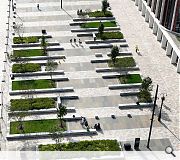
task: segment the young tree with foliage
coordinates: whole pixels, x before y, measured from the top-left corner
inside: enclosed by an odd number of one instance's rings
[[[118,46],[113,46],[113,48],[111,50],[111,59],[113,63],[114,65],[116,61],[116,57],[117,57],[119,53],[119,49]]]
[[[63,133],[62,132],[59,128],[59,126],[55,126],[57,127],[52,128],[50,132],[51,132],[52,141],[53,140],[55,140],[56,144],[58,144],[62,141],[63,137]]]
[[[61,127],[62,128],[64,128],[63,124],[62,121],[63,123],[62,119],[67,113],[67,109],[65,105],[64,107],[61,103],[60,105],[57,109],[57,116],[60,121]]]
[[[151,95],[150,91],[151,91],[153,86],[152,85],[152,81],[150,77],[147,77],[143,79],[141,86],[140,91],[138,95],[138,97],[139,101],[144,102],[152,102]]]
[[[104,16],[106,12],[109,5],[108,1],[107,0],[103,0],[102,3],[102,11],[104,12]]]
[[[104,24],[102,23],[100,23],[100,25],[98,29],[98,31],[100,35],[101,37],[104,31]]]
[[[53,72],[57,67],[58,64],[52,60],[48,60],[46,67],[46,69],[44,70],[49,71],[51,78],[52,81],[52,76]]]
[[[46,41],[46,37],[43,35],[42,34],[41,41],[41,45],[43,52],[44,55],[47,55],[47,47],[48,45]]]

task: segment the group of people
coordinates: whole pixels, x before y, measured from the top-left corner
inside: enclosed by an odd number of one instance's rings
[[[74,40],[75,45],[77,41],[75,37],[74,39],[70,39],[70,41],[71,45]],[[79,46],[82,45],[82,41],[80,39],[78,40]]]
[[[83,125],[88,128],[89,128],[88,122],[87,121],[85,117],[81,117],[81,124],[83,127]],[[94,129],[98,130],[102,130],[101,129],[100,123],[98,123],[94,125]]]
[[[101,130],[100,123],[98,123],[94,125],[94,129],[99,130]]]

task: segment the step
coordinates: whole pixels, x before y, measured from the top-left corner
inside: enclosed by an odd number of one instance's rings
[[[34,94],[49,93],[60,93],[69,92],[73,92],[74,90],[74,88],[72,87],[66,87],[64,88],[57,88],[45,89],[41,89],[27,90],[22,90],[10,91],[9,94],[11,95],[15,95],[30,94]]]
[[[135,83],[131,84],[118,84],[112,85],[108,85],[108,88],[112,90],[119,89],[123,89],[136,88],[140,88],[141,87],[141,83]]]
[[[92,40],[85,40],[86,45],[87,44],[91,44],[104,43],[113,43],[122,42],[126,42],[126,40],[124,39],[110,39],[106,40],[94,40],[96,41]]]
[[[79,21],[91,21],[104,20],[115,20],[115,17],[90,17],[88,18],[75,18],[72,20],[76,22]]]
[[[154,104],[152,103],[139,103],[139,105],[135,103],[132,103],[128,104],[119,104],[119,109],[132,109],[130,108],[135,109],[137,109],[147,107],[153,107]]]

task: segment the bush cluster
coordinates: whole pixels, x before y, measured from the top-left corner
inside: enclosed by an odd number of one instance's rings
[[[102,12],[104,11],[93,11],[95,12],[90,12],[88,13],[89,17],[113,17],[113,16],[112,12],[108,11]]]
[[[98,33],[96,35],[98,39],[106,40],[107,39],[123,39],[124,37],[122,33],[120,32],[103,32],[102,34]]]
[[[39,64],[33,63],[27,63],[25,64],[13,64],[12,71],[12,73],[21,73],[30,72],[34,72],[41,71],[41,66]]]
[[[16,44],[29,43],[35,43],[39,42],[39,37],[33,36],[29,36],[31,37],[14,37],[13,39],[13,43]]]
[[[119,142],[118,144],[117,140],[97,140],[89,141],[85,140],[87,141],[74,142],[70,142],[66,144],[65,143],[57,144],[40,145],[39,146],[39,150],[42,151],[120,151]]]
[[[55,106],[55,100],[52,98],[34,98],[30,99],[11,99],[10,103],[11,101],[10,110],[13,111],[21,111],[36,110],[43,109],[54,108]]]

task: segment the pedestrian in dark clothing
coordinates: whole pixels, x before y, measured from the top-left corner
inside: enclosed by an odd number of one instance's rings
[[[37,9],[40,10],[39,8],[39,4],[37,4]]]

